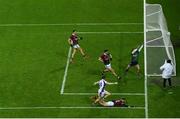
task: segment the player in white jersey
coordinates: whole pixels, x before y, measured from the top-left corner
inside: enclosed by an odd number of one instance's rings
[[[165,61],[164,65],[161,66],[160,69],[162,72],[162,77],[164,80],[163,85],[164,89],[166,86],[166,82],[168,79],[169,85],[170,86],[172,86],[171,81],[171,77],[173,73],[173,67],[171,63],[171,60],[166,60],[168,61]]]
[[[97,103],[98,101],[107,97],[112,94],[105,90],[106,83],[107,85],[118,84],[117,82],[108,82],[105,80],[105,76],[103,75],[101,80],[98,81],[93,84],[95,85],[99,84],[98,94],[98,98],[96,99],[94,103]]]

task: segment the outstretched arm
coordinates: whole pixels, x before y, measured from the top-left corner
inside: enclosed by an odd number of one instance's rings
[[[141,46],[140,46],[137,48],[139,52],[142,50],[143,46],[142,44]]]
[[[98,80],[96,83],[95,81],[93,85],[97,85],[99,82]]]
[[[100,57],[97,59],[102,62],[103,62],[102,58]]]
[[[115,85],[119,83],[115,82],[107,82],[106,80],[106,84],[111,85]]]

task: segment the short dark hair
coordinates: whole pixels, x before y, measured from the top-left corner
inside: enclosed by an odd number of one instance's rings
[[[105,79],[106,78],[105,75],[102,75],[102,79]]]
[[[76,32],[75,28],[72,32]]]
[[[167,60],[167,63],[171,63],[171,60]]]
[[[105,49],[104,52],[108,52],[108,49]]]

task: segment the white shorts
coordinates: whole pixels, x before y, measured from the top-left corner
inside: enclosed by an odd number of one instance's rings
[[[109,64],[104,66],[106,67],[104,68],[111,69],[111,64]]]
[[[98,92],[98,96],[102,98],[107,94],[107,91],[105,90],[103,91],[99,89]]]
[[[110,101],[109,101],[105,104],[110,107],[114,106],[114,102]]]
[[[78,49],[76,48],[80,48],[80,47],[77,43],[76,45],[73,45],[73,48]]]

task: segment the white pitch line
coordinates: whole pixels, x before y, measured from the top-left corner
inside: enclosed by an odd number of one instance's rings
[[[143,34],[145,32],[77,32],[80,34]]]
[[[111,93],[111,95],[131,95],[144,96],[146,94],[142,93]],[[97,95],[97,93],[63,93],[63,95]]]
[[[116,25],[114,26],[119,25],[143,25],[143,23],[59,23],[55,24],[0,24],[1,27],[4,27],[13,26],[11,27],[16,26],[18,27],[23,26],[74,26],[72,25],[81,26],[107,26]]]
[[[64,73],[63,81],[61,87],[60,94],[63,94],[64,92],[65,84],[68,70],[70,59],[72,48],[70,46],[69,48],[67,60],[66,67]]]
[[[146,37],[147,39],[146,34],[146,0],[143,1],[143,5],[144,11],[143,9],[144,14],[143,12],[144,16],[144,72],[145,76],[144,83],[144,88],[145,96],[144,94],[145,102],[145,118],[148,119],[149,115],[148,117],[149,113],[148,115],[148,98],[147,83],[147,49],[146,44],[147,46],[146,41]]]
[[[87,106],[77,107],[73,107],[69,106],[63,107],[64,106],[60,107],[3,107],[5,108],[1,107],[0,110],[24,110],[39,109],[145,109],[145,107],[93,107],[89,106],[85,107]]]

